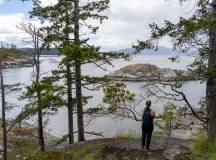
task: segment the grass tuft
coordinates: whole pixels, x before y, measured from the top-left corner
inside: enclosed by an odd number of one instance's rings
[[[208,135],[202,134],[201,134],[197,136],[193,145],[192,152],[193,159],[201,159],[199,158],[203,159],[216,160],[216,142],[209,142],[207,136]]]
[[[140,137],[137,133],[131,131],[126,134],[124,133],[117,133],[116,136],[112,137],[114,140],[125,140],[136,139]]]

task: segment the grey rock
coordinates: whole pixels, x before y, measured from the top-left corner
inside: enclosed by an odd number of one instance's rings
[[[179,155],[181,152],[181,150],[177,148],[172,148],[174,149],[168,149],[164,151],[164,153],[163,158],[167,160],[175,160],[175,157]]]

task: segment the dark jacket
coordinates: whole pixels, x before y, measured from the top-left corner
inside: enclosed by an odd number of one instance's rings
[[[144,118],[144,114],[148,114],[149,116],[149,120],[147,124],[143,121],[142,124],[142,130],[153,130],[154,128],[154,123],[153,122],[154,116],[151,116],[150,112],[151,114],[151,110],[149,109],[150,110],[146,110],[144,111],[142,119]]]

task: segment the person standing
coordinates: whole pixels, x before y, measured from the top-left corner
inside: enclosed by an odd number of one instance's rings
[[[151,106],[151,102],[152,101],[148,100],[146,102],[146,107],[143,114],[142,121],[142,147],[144,150],[145,146],[148,151],[150,150],[151,139],[154,128],[154,124],[153,120],[155,117],[155,113],[156,112],[152,111]]]

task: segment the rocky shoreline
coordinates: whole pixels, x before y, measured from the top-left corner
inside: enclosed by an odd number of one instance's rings
[[[192,76],[188,76],[174,77],[130,77],[118,76],[114,76],[106,75],[105,77],[114,81],[118,81],[133,82],[144,82],[159,81],[167,82],[182,81],[187,81],[200,80],[201,78],[196,77]]]
[[[3,65],[5,69],[16,68],[28,67],[32,67],[33,65],[33,59],[31,58],[24,58],[22,59],[17,59],[9,60],[5,60],[3,61]]]

